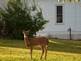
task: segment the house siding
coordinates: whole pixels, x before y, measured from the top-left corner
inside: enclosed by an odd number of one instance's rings
[[[39,31],[38,34],[41,35],[39,34],[44,35],[50,37],[58,38],[65,39],[69,39],[69,31],[68,30],[71,26],[72,34],[72,39],[81,39],[81,6],[80,5],[81,3],[59,3],[55,0],[41,0],[41,2],[38,1],[39,4],[43,10],[43,14],[45,19],[49,20],[49,24],[48,22],[46,26],[45,24],[45,29],[43,31]],[[63,7],[63,23],[59,24],[56,23],[56,6],[58,5],[62,5]]]

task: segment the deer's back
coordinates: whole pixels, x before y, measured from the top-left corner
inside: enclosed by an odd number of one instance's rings
[[[33,45],[48,45],[48,39],[44,37],[35,37],[37,38],[32,38],[30,39],[30,43]]]

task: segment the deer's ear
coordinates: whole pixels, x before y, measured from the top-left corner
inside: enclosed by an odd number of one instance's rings
[[[24,33],[26,31],[24,30],[21,32]]]
[[[28,34],[30,31],[31,30],[27,30]]]

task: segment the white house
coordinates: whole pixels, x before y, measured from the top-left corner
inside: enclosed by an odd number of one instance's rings
[[[72,39],[81,39],[81,0],[35,0],[36,5],[41,7],[42,9],[44,18],[49,21],[45,26],[45,30],[44,28],[43,30],[38,32],[37,34],[39,35],[43,35],[51,37],[65,39],[69,39],[69,30],[67,29],[71,28]],[[5,1],[7,0],[0,0],[0,7],[6,6]],[[21,0],[27,2],[27,5],[29,2],[29,7],[31,5],[30,2],[34,1],[32,0]]]
[[[41,9],[42,7],[44,18],[50,21],[49,22],[47,25],[44,26],[46,26],[44,30],[39,32],[41,35],[41,33],[50,37],[52,37],[64,39],[69,39],[69,33],[68,29],[71,28],[72,39],[81,39],[81,0],[36,0],[38,1],[38,5],[40,5]]]

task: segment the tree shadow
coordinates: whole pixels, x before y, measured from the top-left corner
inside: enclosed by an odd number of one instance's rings
[[[65,52],[70,53],[74,53],[81,54],[81,41],[77,41],[67,40],[61,40],[57,39],[59,40],[51,40],[51,42],[49,42],[48,50],[52,51]]]
[[[22,40],[9,40],[5,39],[7,40],[3,39],[0,39],[0,47],[8,47],[17,48],[21,48],[25,49],[24,41]]]
[[[73,53],[81,54],[81,41],[77,41],[76,39],[76,41],[70,40],[65,40],[55,39],[51,39],[49,40],[48,49],[50,51],[56,51],[60,52]],[[19,41],[21,40],[18,41],[18,40],[13,41],[15,40],[3,40],[1,41],[0,39],[0,47],[3,46],[3,47],[7,47],[20,48],[26,49],[25,44],[24,46],[24,41],[23,40]]]

